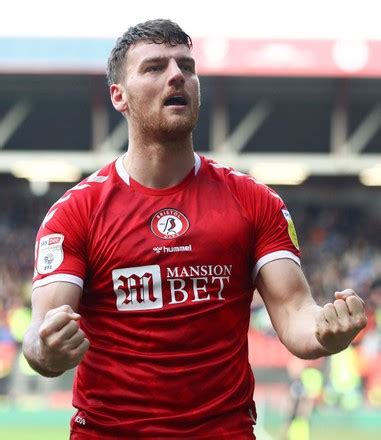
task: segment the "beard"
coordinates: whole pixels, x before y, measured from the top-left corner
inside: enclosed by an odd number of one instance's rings
[[[129,96],[129,123],[134,125],[137,131],[141,133],[144,137],[162,141],[179,139],[190,136],[197,124],[199,113],[199,102],[188,104],[191,107],[183,114],[169,114],[165,108],[158,108],[141,101],[133,96]]]

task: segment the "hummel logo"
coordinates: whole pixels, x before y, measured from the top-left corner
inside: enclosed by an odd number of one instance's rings
[[[187,246],[183,246],[165,247],[167,246],[159,247],[154,247],[153,250],[155,253],[159,254],[163,252],[164,253],[184,252],[191,252],[192,250],[192,245],[185,245]]]

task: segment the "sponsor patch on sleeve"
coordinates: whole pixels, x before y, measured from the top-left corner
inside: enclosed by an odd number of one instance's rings
[[[297,235],[293,221],[291,216],[288,210],[284,209],[282,209],[283,216],[284,216],[288,224],[288,233],[291,240],[294,245],[298,250],[299,248],[299,247]]]
[[[64,257],[63,248],[64,234],[51,234],[41,237],[39,242],[36,269],[39,274],[47,274],[52,272],[58,268],[62,264]]]

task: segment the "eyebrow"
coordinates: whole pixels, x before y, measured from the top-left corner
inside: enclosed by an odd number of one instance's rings
[[[146,58],[142,60],[142,65],[151,63],[160,62],[166,61],[172,57],[162,56],[158,56],[156,57]],[[192,64],[193,66],[195,65],[195,61],[193,57],[181,56],[183,57],[173,57],[177,62],[186,62]]]

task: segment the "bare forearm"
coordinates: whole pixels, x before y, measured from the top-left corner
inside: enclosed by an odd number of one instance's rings
[[[318,342],[316,335],[316,318],[322,308],[317,305],[311,303],[300,308],[299,310],[288,317],[287,324],[282,332],[279,336],[282,342],[287,348],[291,352],[296,356],[303,359],[315,359],[331,354]]]
[[[262,296],[274,327],[283,344],[295,355],[304,359],[312,359],[340,352],[345,349],[366,325],[367,320],[363,301],[351,288],[335,292],[335,301],[326,303],[322,308],[318,306],[311,295],[309,287],[301,269],[289,260],[282,259],[266,264],[260,271],[257,278],[257,287]]]
[[[24,336],[23,345],[23,351],[24,355],[32,369],[41,375],[47,377],[56,377],[61,375],[64,371],[58,372],[54,372],[49,370],[45,364],[45,360],[42,358],[40,346],[40,340],[38,332],[39,327],[41,324],[41,322],[36,322],[31,325],[27,331]]]

